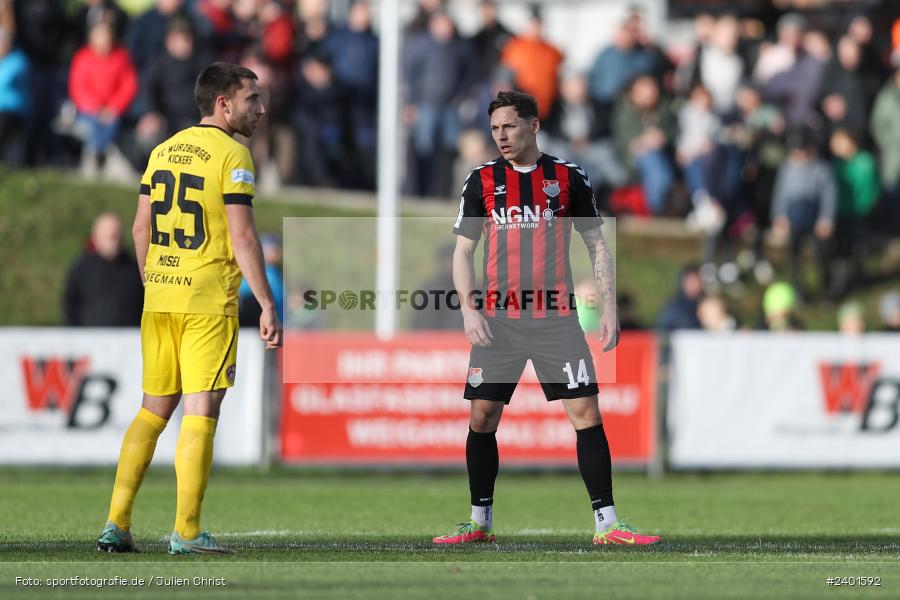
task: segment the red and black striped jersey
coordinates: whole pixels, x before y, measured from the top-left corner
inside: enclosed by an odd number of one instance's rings
[[[484,235],[484,278],[482,290],[482,308],[487,317],[504,316],[508,318],[544,318],[548,316],[574,316],[573,285],[569,254],[572,225],[580,232],[602,226],[589,178],[580,166],[543,153],[533,169],[514,168],[506,159],[498,158],[471,171],[462,189],[458,215],[453,228],[454,233],[477,241]]]

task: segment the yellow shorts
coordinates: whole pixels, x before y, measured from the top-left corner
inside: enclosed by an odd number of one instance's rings
[[[238,320],[234,316],[195,314],[144,312],[142,316],[141,331],[143,366],[143,391],[149,395],[162,396],[180,393],[187,394],[233,387],[235,376],[238,328]]]

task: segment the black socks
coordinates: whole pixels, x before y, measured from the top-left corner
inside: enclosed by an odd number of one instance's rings
[[[577,439],[576,449],[579,469],[592,503],[592,509],[595,510],[614,505],[612,487],[610,450],[603,426],[602,424],[576,431]]]
[[[466,444],[466,459],[472,506],[491,506],[493,502],[494,485],[499,469],[499,457],[496,436],[496,431],[488,433],[475,432],[470,427]]]

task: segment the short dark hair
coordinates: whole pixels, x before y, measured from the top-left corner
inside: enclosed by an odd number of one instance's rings
[[[178,33],[194,36],[194,30],[191,22],[187,18],[180,16],[176,16],[169,19],[166,30],[166,34]]]
[[[846,137],[855,145],[860,146],[859,135],[850,129],[843,127],[839,127],[833,131],[830,137],[832,139],[836,136],[841,135]]]
[[[230,97],[240,88],[244,79],[257,80],[257,75],[249,69],[235,64],[222,62],[215,62],[203,69],[196,81],[194,95],[196,103],[202,116],[210,116],[214,114],[215,101],[218,96],[223,95]]]
[[[799,126],[788,131],[785,137],[785,146],[788,151],[797,150],[807,151],[815,149],[815,140],[813,132],[808,128],[804,126]]]
[[[534,97],[526,93],[515,91],[501,91],[488,107],[488,113],[490,117],[493,112],[499,108],[511,106],[515,108],[518,116],[524,119],[529,118],[534,118],[538,116],[538,103]]]

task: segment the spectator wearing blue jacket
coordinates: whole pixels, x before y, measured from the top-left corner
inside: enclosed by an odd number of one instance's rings
[[[653,71],[654,63],[652,55],[638,43],[638,33],[635,22],[630,19],[621,24],[616,32],[612,45],[604,49],[596,58],[588,74],[591,98],[608,105],[612,105],[630,83],[640,75],[649,74]]]
[[[353,158],[352,162],[358,167],[352,171],[358,180],[349,182],[350,187],[374,190],[376,157],[376,112],[378,81],[379,43],[371,28],[371,8],[368,0],[356,0],[350,7],[346,25],[330,30],[318,49],[329,60],[333,78],[340,94],[341,111],[346,121],[344,128]]]
[[[460,132],[459,104],[467,97],[477,78],[477,66],[470,43],[457,35],[454,22],[447,13],[439,10],[430,15],[427,30],[412,37],[404,47],[403,63],[406,92],[405,121],[409,123],[415,158],[414,175],[410,192],[420,196],[448,196],[450,192],[450,166]]]
[[[7,165],[14,166],[21,165],[24,159],[24,147],[23,126],[28,104],[27,81],[29,67],[27,58],[23,51],[13,47],[13,36],[7,31],[0,28],[0,160]]]
[[[687,329],[700,329],[701,325],[698,316],[698,306],[704,295],[703,285],[699,270],[696,266],[692,265],[682,269],[678,278],[678,289],[675,295],[664,305],[657,323],[657,328],[664,333],[669,333],[676,330]]]
[[[165,39],[167,34],[169,19],[177,15],[190,19],[190,15],[184,5],[184,0],[156,0],[155,5],[143,13],[130,24],[127,34],[127,45],[132,61],[141,75],[151,63],[153,59],[165,52]]]
[[[51,163],[59,163],[63,155],[64,146],[50,125],[59,113],[65,94],[65,78],[63,71],[67,46],[67,38],[71,33],[67,19],[63,0],[14,0],[12,7],[15,21],[15,45],[23,51],[28,59],[28,110],[25,117],[24,130],[25,162],[30,166]]]
[[[828,259],[838,204],[838,188],[831,165],[818,157],[814,140],[809,130],[795,130],[788,135],[786,144],[788,152],[787,159],[782,162],[777,172],[772,198],[772,211],[773,233],[777,240],[788,243],[791,284],[801,298],[807,294],[803,286],[800,264],[804,244],[808,241],[813,242],[817,262],[821,270],[820,281],[824,290],[828,289],[831,283]]]

